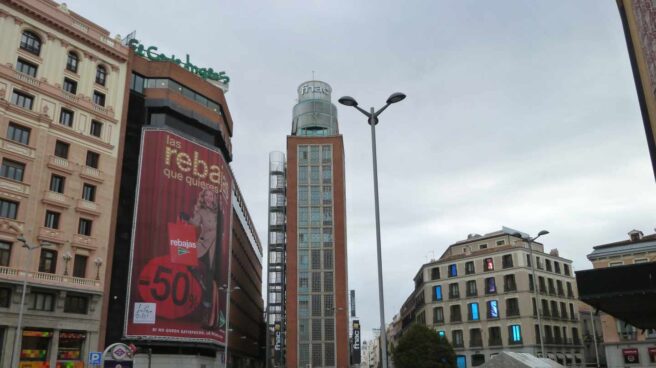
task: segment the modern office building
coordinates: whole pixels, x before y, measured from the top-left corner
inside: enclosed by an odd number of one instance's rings
[[[656,4],[650,0],[616,0],[623,26],[630,60],[632,67],[640,108],[642,116],[654,173],[656,177],[656,65],[656,51],[653,46],[656,42],[656,24],[653,19],[656,15]]]
[[[348,367],[349,363],[347,260],[344,165],[344,149],[342,137],[339,133],[336,108],[331,102],[331,87],[322,81],[307,81],[298,87],[298,101],[293,110],[292,133],[287,138],[287,147],[286,272],[285,278],[286,288],[285,308],[286,366],[290,368],[305,367]]]
[[[119,214],[116,229],[116,241],[110,245],[111,283],[108,287],[110,297],[104,307],[105,346],[116,342],[133,343],[137,348],[137,367],[224,367],[227,347],[230,367],[251,367],[262,363],[264,350],[264,312],[262,296],[262,248],[243,198],[229,164],[232,159],[231,139],[233,124],[224,94],[227,89],[225,74],[192,65],[187,55],[186,62],[169,58],[152,46],[145,46],[132,37],[123,41],[129,45],[129,102],[124,134],[124,151],[118,207]]]
[[[0,3],[0,346],[0,366],[5,367],[39,367],[83,367],[89,351],[98,351],[102,340],[99,330],[104,293],[105,272],[116,210],[114,195],[118,187],[116,176],[120,163],[120,134],[123,129],[128,49],[102,28],[61,5],[49,0],[7,0]],[[19,313],[23,310],[22,331],[17,332]],[[23,282],[27,284],[24,307],[22,306]]]
[[[599,309],[603,338],[603,346],[608,366],[653,367],[656,363],[656,333],[654,333],[656,318],[654,311],[656,307],[656,285],[654,285],[653,276],[656,269],[656,234],[644,235],[642,231],[633,230],[628,233],[628,239],[616,242],[594,246],[594,251],[587,256],[593,265],[593,270],[577,271],[577,280],[581,289],[582,299]],[[580,274],[589,275],[582,279]]]
[[[582,362],[582,353],[576,284],[570,260],[560,257],[556,249],[546,253],[543,244],[536,242],[532,243],[534,259],[530,258],[528,244],[517,235],[515,230],[505,227],[501,230],[483,235],[471,234],[465,239],[449,246],[439,259],[422,265],[415,277],[414,304],[414,321],[436,329],[440,335],[447,337],[455,348],[459,367],[479,366],[501,351],[523,352],[546,357],[570,366],[579,366]],[[545,352],[540,350],[537,311],[541,312]],[[531,263],[536,266],[538,298],[535,297]],[[402,311],[402,316],[411,314]]]

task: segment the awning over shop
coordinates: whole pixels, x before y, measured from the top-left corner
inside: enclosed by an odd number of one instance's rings
[[[581,271],[576,271],[576,276],[580,300],[600,310],[641,329],[656,329],[656,284],[656,262],[645,263]]]

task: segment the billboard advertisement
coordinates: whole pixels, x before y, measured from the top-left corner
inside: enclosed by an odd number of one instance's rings
[[[352,344],[351,355],[352,359],[351,360],[351,364],[361,364],[361,330],[359,320],[352,320]]]
[[[221,153],[170,131],[161,129],[144,129],[142,137],[129,273],[128,295],[124,333],[127,338],[158,340],[176,340],[220,344],[224,343],[226,295],[220,287],[227,283],[232,189],[232,180],[228,166]]]

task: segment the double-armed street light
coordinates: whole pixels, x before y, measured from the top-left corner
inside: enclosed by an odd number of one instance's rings
[[[541,230],[536,237],[525,236],[519,232],[513,232],[511,235],[522,239],[528,243],[529,253],[531,261],[530,262],[533,280],[533,287],[534,295],[536,299],[536,305],[538,321],[538,337],[540,341],[540,346],[541,352],[543,357],[546,357],[546,353],[544,349],[544,338],[542,322],[541,317],[541,311],[539,310],[541,303],[538,291],[538,280],[536,276],[535,267],[535,260],[533,256],[533,250],[532,243],[540,237],[549,234],[549,231],[545,230]]]
[[[381,334],[382,342],[382,368],[387,368],[387,341],[385,331],[384,301],[383,284],[381,246],[380,231],[379,198],[378,188],[377,157],[375,131],[375,127],[378,123],[378,116],[392,104],[399,102],[406,98],[405,94],[398,92],[390,95],[384,106],[377,111],[372,106],[369,112],[359,107],[357,102],[353,97],[347,96],[342,97],[337,101],[346,106],[354,107],[368,118],[368,123],[371,127],[372,150],[373,162],[373,175],[375,203],[375,214],[377,249],[378,278]]]

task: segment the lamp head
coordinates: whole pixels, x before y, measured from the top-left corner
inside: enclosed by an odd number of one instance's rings
[[[549,234],[549,231],[545,230],[541,230],[538,234],[538,236],[541,236]]]
[[[389,97],[386,102],[387,104],[391,104],[399,102],[405,99],[406,97],[405,93],[397,92],[389,96]]]
[[[338,99],[338,101],[339,103],[344,105],[353,107],[358,106],[358,104],[356,100],[352,97],[348,96],[344,96]]]

